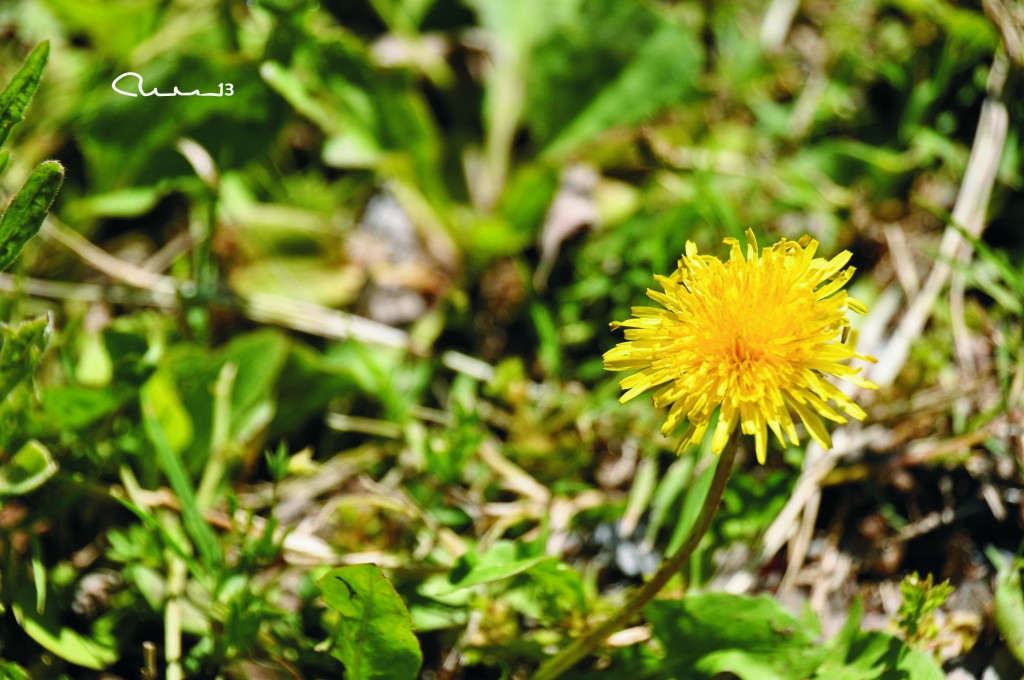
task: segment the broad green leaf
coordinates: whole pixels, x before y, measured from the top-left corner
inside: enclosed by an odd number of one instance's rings
[[[26,243],[37,234],[59,190],[64,178],[64,167],[57,161],[46,161],[35,168],[23,187],[15,196],[0,219],[0,271],[7,269],[15,260]]]
[[[43,388],[42,393],[42,400],[44,411],[60,427],[70,431],[75,431],[88,427],[112,413],[132,398],[134,391],[121,384],[102,388],[91,388],[74,385],[60,385]]]
[[[542,139],[550,140],[543,154],[548,158],[563,158],[611,127],[634,125],[650,119],[668,105],[694,98],[703,60],[699,38],[689,26],[642,5],[592,0],[586,4],[585,21],[539,46],[531,58],[537,67],[530,73],[530,103],[523,115]]]
[[[283,334],[270,330],[262,330],[236,337],[217,353],[212,355],[206,350],[190,346],[177,346],[168,355],[167,367],[175,379],[182,402],[191,419],[193,431],[192,442],[184,455],[189,469],[196,473],[205,463],[213,442],[213,429],[214,397],[211,389],[225,363],[232,362],[238,371],[231,394],[229,435],[239,444],[248,444],[243,439],[265,425],[274,408],[274,391],[287,355],[289,341]]]
[[[59,467],[49,450],[40,442],[34,439],[27,442],[8,460],[0,464],[0,496],[24,494],[37,488],[54,475],[58,471]]]
[[[1019,563],[1013,563],[1002,569],[997,581],[994,599],[995,619],[997,627],[1005,639],[1007,646],[1019,662],[1024,663],[1024,591],[1019,567]]]
[[[163,430],[167,435],[168,442],[175,454],[180,455],[192,441],[193,433],[191,420],[181,401],[180,397],[169,373],[165,370],[158,370],[143,386],[141,391],[146,399],[155,406],[155,414],[161,423]]]
[[[545,152],[550,155],[562,155],[614,125],[629,125],[641,122],[657,113],[661,108],[693,91],[696,76],[699,71],[701,63],[696,37],[689,28],[673,23],[664,23],[643,45],[623,71],[592,101],[552,143]]]
[[[907,678],[914,680],[941,680],[946,676],[926,653],[910,648],[899,639],[882,632],[864,632],[856,631],[844,656],[830,654],[817,670],[814,678],[822,680],[901,680]]]
[[[301,429],[312,419],[321,415],[327,404],[339,394],[354,388],[355,384],[348,371],[346,364],[339,362],[329,365],[321,354],[306,345],[294,340],[291,344],[277,384],[278,402],[274,420],[268,433],[268,439],[273,440]]]
[[[468,618],[468,608],[449,607],[439,604],[429,603],[427,604],[411,605],[409,609],[411,618],[416,629],[422,632],[466,626]]]
[[[909,677],[914,680],[941,680],[943,674],[930,657],[923,652],[909,648],[899,639],[881,632],[861,632],[859,628],[863,611],[863,603],[857,599],[851,609],[847,620],[840,632],[826,645],[827,656],[813,677],[823,680],[896,680]]]
[[[84,221],[98,217],[111,217],[126,218],[142,216],[154,208],[160,200],[174,188],[174,183],[167,182],[162,184],[138,187],[134,186],[103,193],[93,194],[76,200],[69,209],[75,217]]]
[[[137,47],[161,25],[157,18],[163,13],[159,5],[136,0],[46,0],[41,4],[60,21],[65,30],[74,35],[83,34],[95,50],[113,63],[124,63],[129,52]]]
[[[544,555],[521,557],[517,554],[519,549],[514,542],[502,540],[496,542],[488,551],[480,555],[467,554],[461,557],[449,576],[450,586],[439,588],[434,594],[441,596],[466,588],[507,579],[525,572],[542,563],[556,561],[556,558]]]
[[[324,257],[313,257],[280,255],[255,261],[234,269],[229,276],[230,286],[241,296],[247,298],[255,294],[267,294],[290,297],[299,301],[309,302],[333,308],[344,307],[354,303],[365,284],[366,276],[364,269],[354,265],[349,266],[341,265]]]
[[[218,375],[224,363],[234,363],[238,370],[232,393],[231,411],[232,417],[231,432],[236,435],[249,430],[249,423],[270,399],[287,355],[288,339],[280,333],[271,331],[260,331],[234,339],[222,352],[223,361],[219,362],[217,369]]]
[[[51,338],[53,330],[51,317],[47,315],[26,321],[14,326],[9,326],[0,322],[0,339],[3,343],[0,353],[0,400],[4,399],[18,384],[29,376],[41,358]]]
[[[879,680],[901,680],[906,677],[915,680],[943,680],[947,676],[930,655],[924,651],[904,646],[904,653],[899,655],[895,667],[891,670],[887,670],[885,674],[878,676]],[[900,645],[904,643],[884,633],[874,633],[870,635],[886,638],[889,649],[893,647],[893,641]]]
[[[670,652],[665,658],[663,666],[665,670],[687,678],[710,678],[719,673],[733,673],[746,680],[785,680],[808,677],[824,658],[826,651],[817,645],[814,635],[800,625],[799,621],[768,596],[749,597],[720,593],[707,593],[687,596],[680,600],[654,600],[644,610],[653,628],[654,634]]]
[[[718,593],[689,595],[676,601],[656,600],[644,609],[655,635],[669,652],[660,665],[660,677],[713,678],[723,673],[737,676],[743,680],[785,680],[814,677],[823,680],[942,680],[942,672],[927,654],[910,648],[898,639],[885,633],[859,631],[862,605],[857,602],[841,632],[825,646],[817,642],[818,632],[816,622],[799,621],[768,596],[751,597]]]
[[[518,579],[509,590],[502,593],[502,600],[524,614],[547,624],[556,625],[578,613],[586,610],[586,601],[580,576],[577,571],[565,563],[550,560],[539,563],[528,571],[525,578]]]
[[[0,95],[0,147],[5,142],[12,128],[18,123],[24,120],[24,114],[38,86],[49,52],[49,41],[43,41],[32,51],[22,67]]]
[[[27,580],[21,582],[24,586],[17,589],[12,609],[16,620],[28,635],[40,645],[60,658],[77,665],[94,670],[102,670],[118,660],[120,654],[111,641],[102,641],[84,635],[62,624],[62,614],[54,608],[53,603],[58,599],[52,596],[45,598],[49,605],[41,612],[37,612],[35,587]]]
[[[337,568],[327,573],[319,582],[324,601],[340,615],[335,654],[345,665],[346,677],[352,680],[414,680],[417,676],[423,660],[418,640],[413,633],[411,619],[405,605],[390,582],[376,565],[364,564]]]

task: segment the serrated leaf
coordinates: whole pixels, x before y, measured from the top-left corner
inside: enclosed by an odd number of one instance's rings
[[[404,603],[391,584],[378,567],[370,563],[337,568],[327,573],[318,583],[325,602],[340,615],[335,653],[345,666],[346,677],[352,680],[410,680],[417,677],[422,661],[422,655],[418,641],[413,633],[410,615]]]
[[[24,494],[36,489],[58,472],[59,467],[50,452],[42,443],[34,439],[27,442],[8,460],[0,466],[0,496]]]
[[[35,168],[23,187],[15,196],[0,219],[0,271],[7,269],[15,260],[27,242],[37,234],[61,186],[64,176],[64,167],[57,161],[46,161]]]
[[[43,41],[32,51],[22,67],[0,95],[0,146],[5,142],[11,130],[15,125],[24,120],[24,114],[38,86],[49,52],[49,41]]]

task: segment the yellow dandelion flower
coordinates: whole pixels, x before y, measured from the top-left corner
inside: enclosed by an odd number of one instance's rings
[[[864,314],[867,307],[841,290],[854,274],[854,267],[845,267],[852,254],[846,250],[830,260],[814,257],[819,244],[805,235],[799,242],[784,239],[759,253],[754,235],[748,230],[745,257],[737,239],[724,239],[732,247],[728,261],[698,253],[695,243],[688,241],[676,271],[670,277],[654,276],[665,292],[648,290],[646,295],[665,308],[633,307],[631,319],[611,324],[613,330],[625,326],[625,341],[603,355],[607,371],[639,371],[621,381],[623,403],[654,387],[654,406],[671,406],[661,433],[668,435],[685,419],[690,423],[678,448],[701,442],[716,408],[721,408],[712,440],[712,451],[721,454],[738,422],[743,434],[754,435],[757,460],[765,463],[769,428],[783,446],[787,437],[795,446],[799,441],[791,412],[795,412],[815,441],[829,449],[832,443],[821,418],[845,424],[845,415],[861,420],[867,414],[825,377],[833,376],[871,390],[878,386],[858,375],[860,369],[839,363],[854,358],[875,361],[854,351],[846,310]]]

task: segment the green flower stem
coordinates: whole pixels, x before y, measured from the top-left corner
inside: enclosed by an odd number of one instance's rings
[[[682,546],[664,562],[652,578],[641,587],[619,611],[542,665],[534,676],[532,680],[554,680],[570,669],[600,645],[613,633],[620,629],[638,613],[668,582],[688,561],[710,527],[712,520],[720,505],[738,451],[738,437],[734,435],[720,456],[705,502],[688,537]]]

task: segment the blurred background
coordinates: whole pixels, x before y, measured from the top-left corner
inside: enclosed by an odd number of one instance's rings
[[[10,323],[51,313],[52,339],[33,376],[0,401],[0,458],[32,445],[41,466],[31,484],[0,489],[0,665],[10,677],[137,678],[152,642],[163,669],[167,598],[181,603],[183,662],[187,678],[341,677],[342,663],[327,651],[335,623],[315,584],[327,566],[372,562],[385,569],[412,615],[422,650],[422,678],[517,678],[622,599],[687,532],[706,489],[714,457],[657,434],[663,417],[646,398],[619,405],[618,376],[603,372],[601,354],[622,339],[607,328],[644,302],[653,274],[670,274],[688,239],[707,253],[726,254],[720,240],[754,230],[762,245],[807,234],[821,242],[820,256],[853,251],[853,295],[870,306],[859,326],[859,350],[880,359],[865,371],[882,389],[859,397],[869,419],[834,431],[834,450],[770,447],[767,466],[758,466],[747,441],[711,534],[671,590],[768,596],[803,639],[769,640],[776,675],[736,672],[732,677],[936,677],[891,663],[889,676],[870,666],[802,666],[791,660],[823,641],[879,630],[956,678],[1020,678],[1024,656],[1021,538],[1024,519],[1024,202],[1021,144],[1024,9],[1009,0],[733,0],[247,0],[0,1],[0,84],[9,82],[34,46],[49,40],[50,58],[27,118],[12,134],[1,188],[6,201],[41,160],[59,159],[68,174],[40,235],[0,280],[0,318]],[[664,649],[747,649],[744,630],[699,644],[651,613],[618,638],[579,676],[706,677]],[[120,90],[221,93],[225,96],[123,96],[110,87],[126,71]],[[173,576],[175,559],[188,563],[187,583]],[[947,579],[953,592],[926,587]]]

